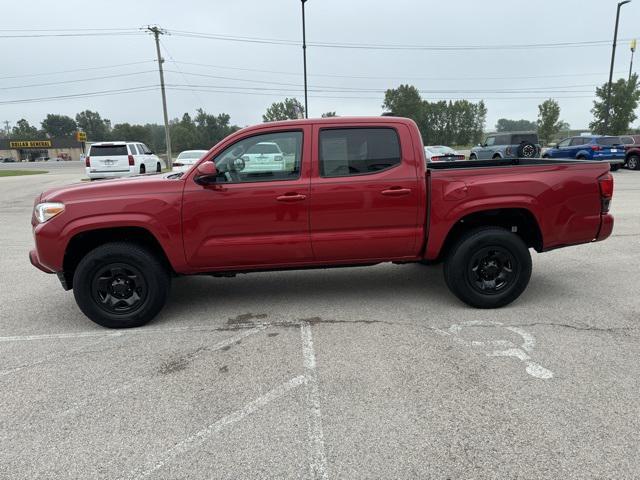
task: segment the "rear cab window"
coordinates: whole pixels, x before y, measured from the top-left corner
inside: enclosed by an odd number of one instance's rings
[[[126,145],[93,145],[90,147],[90,151],[89,155],[93,157],[110,156],[127,156],[128,154]]]
[[[401,152],[399,138],[395,129],[383,127],[379,128],[372,127],[370,128],[325,129],[320,130],[319,141],[319,158],[320,176],[325,177],[336,177],[371,174],[386,170],[401,165]]]

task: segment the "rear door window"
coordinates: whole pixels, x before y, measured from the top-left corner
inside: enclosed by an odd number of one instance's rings
[[[129,144],[129,148],[132,155],[137,155],[138,153],[138,151],[135,145],[136,144]]]
[[[511,144],[516,144],[518,145],[522,143],[527,143],[538,144],[539,140],[538,141],[538,136],[535,134],[514,134],[513,136],[512,134],[512,139]]]
[[[319,141],[320,145],[319,159],[320,173],[322,177],[335,177],[368,174],[376,173],[396,166],[401,163],[401,153],[399,139],[396,131],[391,128],[353,128],[351,129],[326,129],[320,131]]]
[[[92,145],[90,151],[90,156],[94,157],[109,156],[127,156],[128,154],[126,145]]]
[[[595,139],[598,145],[605,146],[621,145],[622,141],[620,137],[603,137]]]

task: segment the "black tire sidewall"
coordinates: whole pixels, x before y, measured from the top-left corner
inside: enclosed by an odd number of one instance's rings
[[[497,308],[507,305],[519,297],[528,285],[531,274],[532,265],[529,250],[520,237],[504,229],[496,227],[486,227],[469,232],[460,240],[452,250],[445,263],[444,270],[445,282],[452,292],[461,300],[471,306],[478,308]],[[517,272],[515,281],[503,292],[490,295],[483,295],[471,286],[467,276],[468,265],[476,250],[491,246],[505,248],[512,256],[517,264]]]
[[[520,145],[519,146],[517,150],[517,156],[520,158],[535,158],[537,150],[537,148],[534,144],[530,142],[527,142]],[[532,156],[526,157],[524,155],[524,150],[526,146],[530,146],[533,148],[533,152],[534,152]]]
[[[168,296],[170,288],[170,278],[166,269],[151,252],[141,246],[125,243],[114,243],[101,246],[90,252],[82,259],[75,270],[73,282],[73,293],[80,310],[90,319],[96,323],[107,328],[129,328],[142,326],[147,323],[157,315],[164,305]],[[99,307],[94,299],[91,289],[93,276],[100,267],[109,263],[123,263],[131,265],[140,271],[144,278],[147,290],[147,295],[142,306],[131,314],[117,315],[108,312]]]
[[[629,159],[627,163],[628,168],[632,170],[636,170],[640,169],[640,156],[634,155],[632,155]],[[634,159],[635,161],[635,167],[632,167],[630,163],[631,159]]]

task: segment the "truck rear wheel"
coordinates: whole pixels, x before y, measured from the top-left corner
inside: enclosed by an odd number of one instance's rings
[[[633,155],[628,158],[627,163],[627,167],[631,170],[636,170],[640,169],[640,156],[636,155]]]
[[[74,296],[79,307],[86,316],[97,324],[110,328],[128,328],[142,326],[154,318],[164,306],[170,290],[170,274],[159,259],[147,249],[134,243],[115,242],[100,246],[88,253],[80,262],[75,271],[73,281]]]
[[[532,267],[529,249],[519,236],[502,228],[494,227],[486,227],[470,231],[460,239],[451,251],[444,264],[444,278],[449,289],[461,300],[471,306],[478,308],[496,308],[504,306],[512,302],[522,294],[529,282]]]

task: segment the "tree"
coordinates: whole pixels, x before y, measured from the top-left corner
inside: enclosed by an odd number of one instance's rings
[[[146,126],[126,123],[122,123],[114,125],[114,126],[110,133],[110,138],[115,141],[130,141],[141,142],[150,147],[151,148],[150,142],[151,138],[150,131]]]
[[[109,120],[103,119],[98,112],[94,112],[89,110],[86,110],[77,114],[76,117],[77,126],[86,132],[87,136],[90,141],[99,141],[108,139],[111,128],[111,124]]]
[[[268,122],[284,120],[296,119],[304,117],[304,106],[295,98],[285,98],[284,102],[274,102],[267,110],[263,117],[263,122]]]
[[[45,119],[40,123],[43,131],[49,138],[70,137],[74,134],[77,129],[77,124],[71,117],[64,115],[52,114],[48,114]]]
[[[495,127],[497,132],[504,132],[527,131],[536,130],[537,128],[536,123],[531,121],[522,119],[520,120],[512,120],[504,118],[500,118],[497,123]]]
[[[335,111],[329,111],[331,112],[326,112],[322,114],[321,113],[321,118],[329,118],[336,117],[338,116]]]
[[[618,135],[627,133],[632,123],[637,117],[635,113],[640,97],[640,89],[638,85],[638,74],[633,74],[629,80],[620,79],[611,85],[611,96],[608,125],[606,125],[606,110],[608,83],[596,88],[596,92],[597,100],[594,100],[594,105],[591,111],[594,116],[594,120],[589,125],[593,132],[599,134]]]
[[[208,149],[230,134],[238,130],[240,127],[230,124],[230,116],[225,113],[217,115],[207,114],[203,109],[198,109],[194,121],[197,133],[197,143],[193,148],[199,148]]]
[[[537,123],[539,136],[542,142],[548,143],[563,129],[568,129],[568,123],[559,120],[560,112],[560,107],[557,101],[551,99],[546,100],[538,106],[539,112]]]
[[[395,89],[388,89],[385,93],[385,97],[382,106],[386,111],[385,114],[410,118],[419,123],[423,120],[424,104],[419,92],[414,86],[408,85],[401,85]]]
[[[11,137],[18,140],[25,140],[42,138],[43,136],[42,132],[38,130],[36,126],[31,126],[26,119],[21,119],[16,122],[16,126],[13,127]]]

